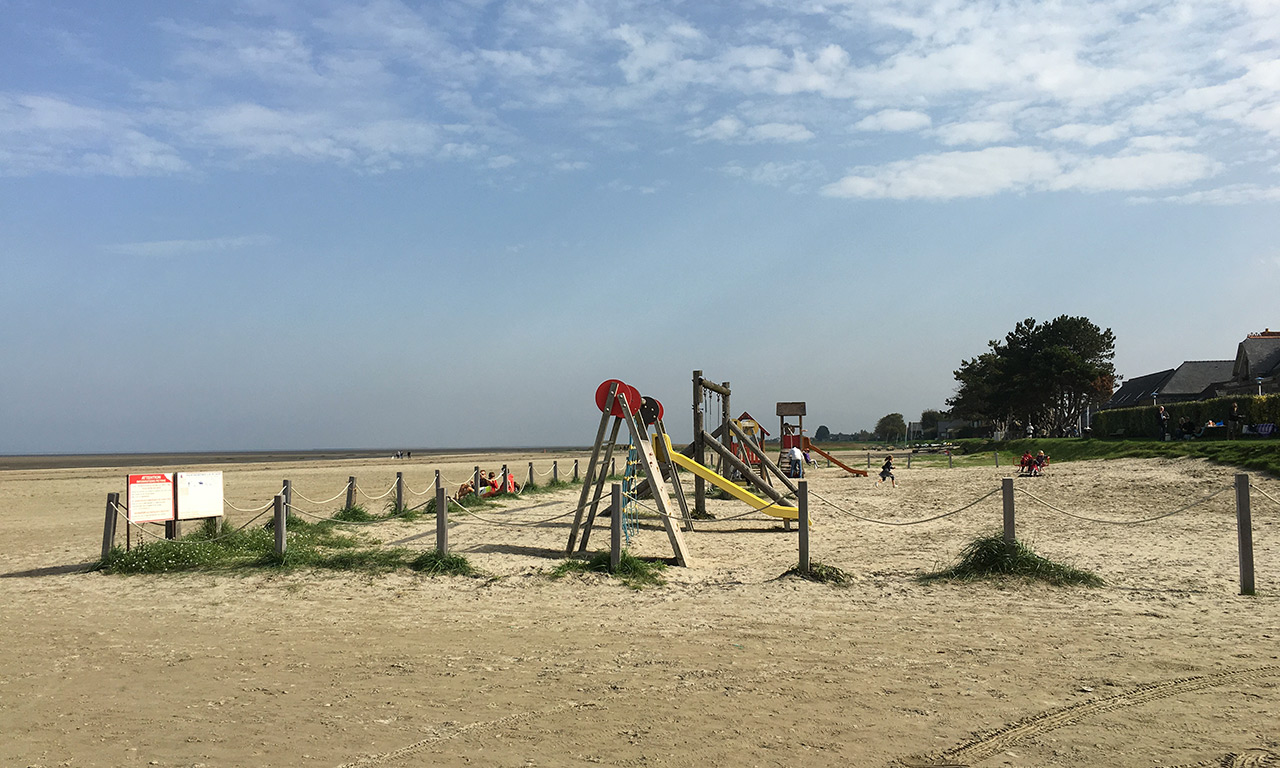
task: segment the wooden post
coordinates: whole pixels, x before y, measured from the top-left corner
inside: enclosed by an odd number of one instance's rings
[[[117,524],[117,509],[119,493],[108,493],[107,495],[102,546],[102,561],[106,560],[114,544]]]
[[[999,455],[998,450],[993,452],[994,453],[995,461],[995,467],[998,468],[999,466]]]
[[[949,450],[947,451],[948,459],[948,464],[949,468],[953,468],[953,453]]]
[[[353,476],[349,476],[346,498],[346,509],[350,509],[354,507],[355,503],[356,483],[356,478]]]
[[[283,494],[277,494],[274,498],[274,536],[275,552],[277,556],[282,557],[286,551],[286,532],[287,518],[285,498]]]
[[[616,458],[610,458],[610,464],[609,477],[613,477],[616,476]]]
[[[292,504],[292,487],[291,480],[285,479],[283,482],[283,493],[286,517],[291,516]]]
[[[912,458],[912,454],[908,452],[907,461],[907,468],[909,469],[911,468]]]
[[[552,473],[552,485],[558,484],[558,461],[553,460]]]
[[[396,473],[395,494],[395,510],[397,513],[404,509],[404,484],[402,471]]]
[[[502,465],[499,490],[501,493],[505,493],[508,487],[509,470],[507,464]]]
[[[578,482],[579,478],[579,460],[575,458],[573,465],[573,482]]]
[[[620,566],[622,542],[622,485],[614,482],[611,487],[611,519],[610,523],[611,533],[610,556],[610,572],[616,572]]]
[[[798,484],[797,504],[798,508],[799,550],[799,568],[802,573],[808,573],[810,569],[809,530],[809,506],[808,481],[801,479]]]
[[[474,466],[473,483],[473,496],[480,497],[480,488],[481,474],[479,466]]]
[[[436,492],[436,549],[442,555],[448,553],[448,529],[447,522],[448,498],[444,488],[438,485]]]
[[[1012,548],[1016,542],[1015,521],[1014,478],[1002,478],[1003,513],[1003,538],[1006,548]]]
[[[174,520],[169,520],[164,522],[165,538],[168,540],[173,540],[179,538],[178,527],[178,521]]]
[[[693,442],[694,450],[692,458],[696,463],[705,465],[705,454],[703,438],[704,426],[702,379],[702,370],[694,370],[693,375]],[[693,517],[700,519],[706,518],[706,486],[704,478],[694,475],[694,488],[695,502]]]
[[[442,483],[441,475],[439,470],[437,469],[434,474],[434,485],[437,490],[437,492],[443,488]]]
[[[525,487],[533,487],[535,478],[534,475],[533,463],[529,461],[528,468],[528,480]]]
[[[871,458],[870,451],[868,451],[867,454],[866,461],[866,465],[867,469],[871,469]]]
[[[1240,593],[1241,595],[1255,595],[1255,589],[1251,516],[1251,503],[1249,479],[1248,474],[1236,474],[1235,479],[1237,514]]]

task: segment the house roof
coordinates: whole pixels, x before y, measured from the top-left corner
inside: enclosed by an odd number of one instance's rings
[[[1162,386],[1175,374],[1175,369],[1168,369],[1163,371],[1129,379],[1100,408],[1105,409],[1129,407],[1145,404],[1152,396],[1152,392],[1161,391]]]
[[[1238,380],[1249,379],[1260,376],[1268,377],[1277,373],[1280,368],[1280,333],[1268,332],[1261,334],[1251,334],[1240,343],[1232,372],[1232,378]]]
[[[1235,361],[1225,360],[1221,361],[1186,361],[1175,370],[1172,376],[1159,387],[1161,397],[1199,396],[1212,385],[1229,381],[1232,377]]]

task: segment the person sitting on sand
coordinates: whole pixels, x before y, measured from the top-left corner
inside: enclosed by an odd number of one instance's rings
[[[891,487],[896,488],[896,479],[893,474],[893,459],[892,455],[888,455],[879,474],[879,479],[876,485],[881,485],[887,478],[891,483]]]
[[[1038,452],[1035,461],[1034,474],[1038,475],[1042,474],[1044,469],[1049,462],[1049,456],[1042,450]]]
[[[463,500],[465,497],[474,493],[474,488],[470,480],[460,485],[456,494],[455,499],[459,501]]]
[[[1021,457],[1020,468],[1019,470],[1020,474],[1028,475],[1032,474],[1035,464],[1035,458],[1031,452],[1027,449]]]

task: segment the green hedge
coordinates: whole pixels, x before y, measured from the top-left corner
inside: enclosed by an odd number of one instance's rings
[[[1189,417],[1198,430],[1210,419],[1224,423],[1233,403],[1238,403],[1245,424],[1268,423],[1280,424],[1280,394],[1258,396],[1252,395],[1163,404],[1169,416],[1169,433],[1174,434],[1182,417]],[[1159,436],[1158,406],[1143,406],[1131,408],[1114,409],[1098,412],[1093,418],[1093,434],[1097,437],[1107,437],[1122,429],[1125,437],[1154,438]]]

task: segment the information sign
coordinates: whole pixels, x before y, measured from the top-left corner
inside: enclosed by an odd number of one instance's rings
[[[129,474],[127,486],[127,505],[128,521],[133,524],[168,521],[175,519],[174,478],[173,473],[153,473],[149,474]]]
[[[219,517],[224,515],[223,476],[222,471],[206,471],[202,472],[181,472],[176,475],[177,519],[184,520]]]

